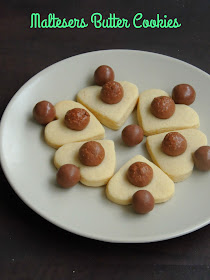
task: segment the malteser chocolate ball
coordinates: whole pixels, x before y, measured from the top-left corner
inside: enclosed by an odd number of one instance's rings
[[[140,126],[133,124],[125,127],[122,132],[122,139],[124,143],[128,146],[134,146],[142,142],[143,138],[144,137],[142,128]]]
[[[79,131],[84,129],[88,124],[90,120],[90,115],[85,109],[79,108],[75,108],[73,109],[68,111],[65,116],[64,121],[66,126],[71,129]]]
[[[37,103],[34,108],[33,111],[33,116],[36,121],[41,124],[45,125],[54,120],[55,118],[56,112],[54,107],[50,102],[46,101],[42,101],[38,103]]]
[[[57,178],[56,176],[57,182],[61,187],[65,188],[69,188],[75,185],[79,182],[80,178],[80,171],[78,167],[72,164],[66,164],[62,166],[61,166],[58,171],[57,174]]]
[[[196,168],[202,171],[206,171],[210,170],[210,146],[201,146],[201,147],[197,149],[193,155],[193,157]]]
[[[193,87],[188,84],[180,84],[176,86],[175,86],[172,91],[172,97],[175,103],[178,104],[182,104],[189,105],[193,103],[195,99],[196,95],[196,93]]]
[[[161,96],[154,98],[151,104],[151,111],[154,116],[161,119],[167,119],[171,117],[174,114],[175,110],[175,104],[172,98],[171,98],[167,96]]]
[[[166,154],[170,156],[176,156],[180,155],[184,153],[187,147],[187,142],[184,136],[181,134],[177,132],[171,132],[167,134],[166,135],[162,142],[162,151]]]
[[[154,206],[155,203],[154,198],[150,192],[146,190],[140,190],[135,193],[134,194],[132,198],[132,205],[134,209],[135,212],[139,214],[145,214],[153,210]]]
[[[109,104],[114,104],[118,103],[122,100],[124,93],[123,88],[120,83],[114,81],[110,81],[103,85],[102,89],[101,90],[101,94],[100,96],[102,101]]]
[[[100,85],[98,86],[103,86],[106,82],[113,81],[115,76],[114,73],[113,69],[110,67],[106,65],[103,65],[99,66],[96,70],[94,74],[94,78],[95,84]]]
[[[82,164],[86,165],[87,166],[96,166],[100,164],[103,160],[105,156],[105,152],[103,146],[99,143],[95,141],[89,141],[82,145],[79,151],[79,158]]]
[[[139,187],[143,187],[149,184],[151,181],[153,177],[153,169],[147,164],[143,162],[134,162],[129,168],[127,173],[127,177],[130,183],[134,185]]]

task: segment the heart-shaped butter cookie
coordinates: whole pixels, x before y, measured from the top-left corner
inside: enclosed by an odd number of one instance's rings
[[[158,89],[152,89],[144,91],[140,94],[139,101],[137,108],[137,115],[138,121],[140,125],[143,129],[144,133],[146,136],[160,133],[168,131],[184,129],[191,128],[198,128],[200,124],[199,123],[199,118],[197,113],[190,107],[186,105],[180,104],[176,104],[174,114],[170,118],[166,119],[160,119],[156,117],[152,114],[150,109],[151,103],[155,97],[162,96],[169,96],[165,91]]]
[[[175,131],[183,135],[187,141],[187,148],[183,154],[176,156],[170,156],[164,153],[161,148],[162,142],[167,133],[168,132],[150,136],[147,137],[146,144],[147,149],[154,163],[158,166],[175,182],[183,181],[191,175],[194,165],[192,154],[201,146],[207,145],[207,139],[206,135],[197,129],[186,129],[184,130]]]
[[[113,175],[115,170],[116,162],[116,157],[114,143],[112,140],[101,140],[97,141],[102,145],[105,151],[105,156],[102,162],[97,166],[87,166],[81,163],[79,159],[79,150],[82,145],[87,142],[82,142],[72,143],[66,144],[61,147],[55,152],[54,161],[56,168],[60,168],[63,164],[74,164],[80,168],[81,182],[85,185],[94,187],[98,187],[106,184]]]
[[[102,101],[100,97],[100,94],[102,87],[98,86],[90,86],[85,88],[78,92],[77,97],[77,101],[79,102],[89,109],[97,118],[101,123],[110,128],[114,130],[118,130],[124,123],[133,110],[138,100],[139,95],[137,86],[127,81],[122,81],[124,82],[119,82],[123,88],[124,94],[123,98],[119,103],[113,104],[108,104]]]
[[[142,156],[138,155],[131,159],[124,165],[120,168],[118,172],[112,177],[106,187],[106,194],[108,199],[118,204],[125,205],[131,204],[133,194],[139,190],[146,190],[150,192],[154,197],[155,203],[159,203],[164,202],[168,200],[173,196],[174,192],[174,183],[161,169],[151,162]],[[151,182],[147,186],[143,187],[137,187],[133,185],[128,181],[127,176],[127,171],[131,164],[136,162],[143,162],[148,164],[153,170],[153,178]]]
[[[45,127],[44,136],[46,141],[48,145],[54,148],[58,148],[63,145],[67,143],[75,142],[92,140],[99,139],[104,139],[105,131],[103,127],[93,114],[87,110],[84,106],[77,102],[73,101],[61,101],[55,105],[56,115],[57,120],[51,122]],[[82,108],[86,110],[90,115],[90,120],[88,125],[83,130],[79,131],[73,130],[68,128],[64,123],[64,119],[66,112],[75,108]]]

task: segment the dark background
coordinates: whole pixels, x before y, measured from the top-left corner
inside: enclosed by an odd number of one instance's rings
[[[40,71],[53,63],[74,55],[90,51],[104,49],[131,49],[144,50],[163,54],[177,58],[196,66],[209,73],[210,43],[209,23],[210,7],[210,1],[129,1],[84,1],[40,1],[0,1],[0,116],[2,116],[4,109],[14,94],[27,80]],[[171,240],[147,244],[114,244],[91,240],[69,233],[56,227],[39,216],[24,204],[14,192],[7,181],[1,169],[0,172],[1,185],[0,206],[0,280],[13,279],[46,279],[88,279],[159,279],[209,279],[210,271],[210,227],[208,226],[190,234]],[[101,12],[105,18],[111,12],[115,12],[117,16],[131,19],[138,12],[142,12],[145,18],[155,18],[157,13],[161,15],[167,14],[169,19],[177,17],[183,27],[176,29],[136,29],[132,27],[128,29],[95,29],[91,25],[85,29],[29,29],[31,12],[39,12],[44,20],[50,12],[61,18],[85,18],[88,23],[90,16],[93,12]]]

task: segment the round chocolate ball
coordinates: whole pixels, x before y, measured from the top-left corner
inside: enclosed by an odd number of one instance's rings
[[[170,156],[176,156],[180,155],[184,153],[187,147],[187,142],[184,136],[181,134],[177,132],[171,132],[167,134],[166,135],[162,142],[162,151],[166,154]]]
[[[172,97],[173,99],[176,104],[182,104],[189,105],[193,103],[195,99],[196,95],[196,93],[194,89],[191,85],[187,84],[180,84],[176,86],[175,86],[172,91]]]
[[[95,141],[91,141],[84,143],[79,150],[79,158],[82,164],[86,165],[87,166],[98,166],[103,160],[105,156],[105,151],[102,145],[99,143]]]
[[[44,100],[37,103],[33,109],[33,116],[36,121],[40,124],[45,125],[54,120],[55,118],[56,113],[55,108],[50,102]]]
[[[124,143],[128,146],[134,146],[142,142],[143,138],[144,137],[142,128],[140,126],[133,124],[125,127],[122,132],[122,139]]]
[[[171,117],[174,114],[175,110],[175,104],[172,98],[171,98],[167,96],[161,96],[154,98],[151,104],[151,111],[154,116],[161,119],[167,119]]]
[[[69,128],[73,130],[81,131],[82,130],[89,124],[90,119],[90,115],[85,109],[79,108],[75,108],[73,109],[68,111],[65,116],[64,121],[65,125]]]
[[[154,198],[150,192],[146,190],[140,190],[135,193],[134,194],[132,198],[132,205],[134,209],[135,212],[139,214],[145,214],[153,210],[154,206],[155,203]]]
[[[114,104],[118,103],[122,100],[124,93],[123,88],[120,83],[119,83],[115,81],[111,81],[104,84],[101,90],[101,94],[100,96],[102,101],[108,104]]]
[[[79,182],[80,178],[80,169],[76,166],[72,164],[66,164],[62,166],[61,166],[58,171],[57,174],[57,178],[56,176],[57,182],[61,187],[65,188],[69,188],[75,185]]]
[[[193,155],[193,157],[196,168],[202,171],[206,171],[210,170],[210,146],[202,146],[196,150]]]
[[[143,162],[134,162],[129,168],[127,173],[127,177],[130,183],[134,185],[139,187],[143,187],[149,184],[151,181],[153,177],[153,169],[147,164]]]
[[[113,69],[109,66],[105,65],[103,65],[99,66],[95,71],[94,76],[95,85],[96,84],[100,86],[103,86],[106,82],[113,81],[115,76],[114,73]]]

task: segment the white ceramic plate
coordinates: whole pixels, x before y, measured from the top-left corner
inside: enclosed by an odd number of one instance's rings
[[[208,74],[184,62],[162,55],[146,52],[126,50],[108,50],[88,53],[69,58],[53,65],[39,73],[27,82],[15,95],[7,107],[3,116],[1,124],[1,139],[0,147],[2,167],[11,185],[22,200],[30,207],[40,215],[57,226],[82,236],[105,241],[116,242],[150,242],[168,239],[188,233],[207,225],[210,220],[210,205],[209,201],[210,193],[210,172],[205,173],[194,171],[192,176],[188,180],[176,184],[175,196],[169,201],[155,206],[153,211],[145,215],[138,215],[133,212],[130,206],[119,206],[109,201],[105,196],[104,187],[98,188],[85,187],[79,184],[71,189],[64,190],[56,186],[55,181],[56,170],[52,163],[54,149],[46,145],[43,139],[43,128],[32,120],[32,110],[35,104],[42,100],[48,100],[54,103],[63,100],[74,99],[77,92],[84,87],[91,84],[93,73],[98,66],[104,64],[112,66],[116,75],[116,80],[125,80],[135,83],[138,87],[140,92],[150,88],[159,88],[171,93],[172,88],[178,83],[189,83],[196,89],[197,95],[196,102],[191,106],[199,113],[201,125],[200,129],[210,138],[209,115],[210,94],[209,96],[210,80]],[[121,140],[121,128],[118,132],[106,128],[106,139],[111,139],[115,141],[117,157],[117,169],[136,154],[141,154],[149,158],[145,146],[145,141],[136,147],[131,148],[124,146]],[[137,122],[135,110],[123,127],[128,124]]]

